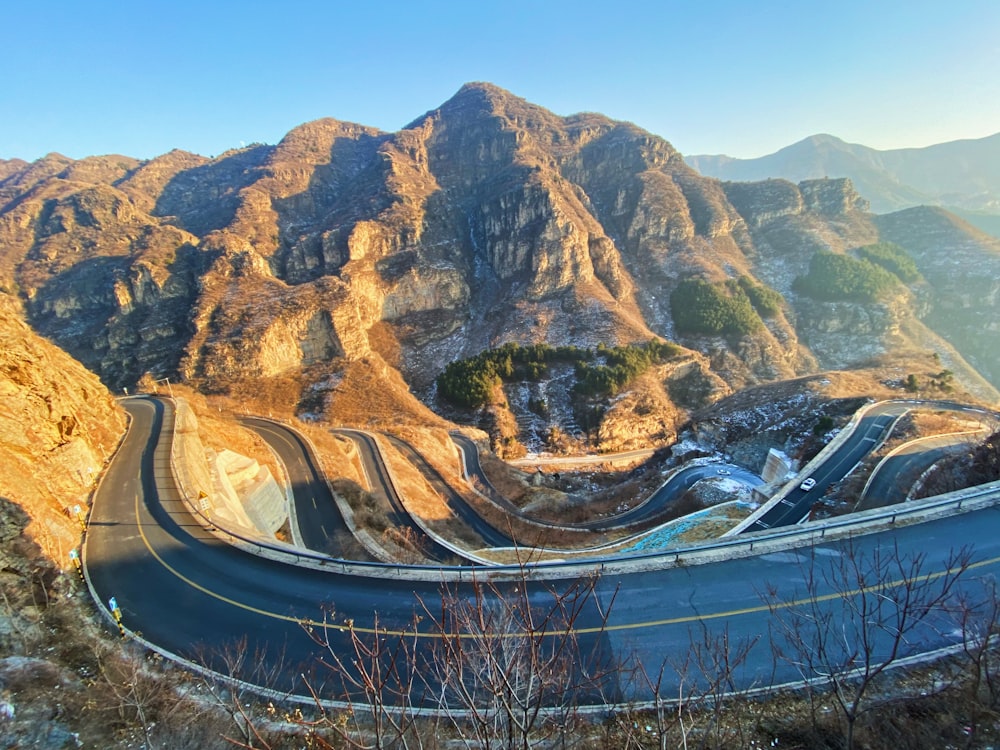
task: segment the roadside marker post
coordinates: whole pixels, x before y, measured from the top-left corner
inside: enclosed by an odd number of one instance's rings
[[[119,629],[120,634],[123,639],[127,636],[122,621],[122,613],[117,603],[116,597],[112,596],[108,602],[110,611]]]
[[[75,549],[70,549],[69,556],[80,579],[84,584],[86,583],[82,566],[78,551]]]
[[[73,510],[75,514],[83,532],[87,532],[87,524],[85,515],[83,513],[81,506],[77,504],[73,506]]]

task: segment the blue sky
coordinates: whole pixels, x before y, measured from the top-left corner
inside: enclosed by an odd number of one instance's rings
[[[1000,133],[1000,4],[996,0],[792,2],[714,0],[494,2],[286,0],[282,2],[35,0],[5,4],[0,62],[0,158],[35,159],[53,150],[74,158],[115,152],[146,159],[176,147],[210,156],[252,141],[276,143],[288,130],[305,121],[328,116],[394,131],[446,101],[467,81],[489,81],[561,115],[591,110],[634,123],[665,138],[685,154],[724,153],[741,157],[760,156],[813,134],[826,133],[883,150]]]

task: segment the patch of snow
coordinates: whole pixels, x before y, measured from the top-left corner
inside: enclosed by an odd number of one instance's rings
[[[778,402],[767,402],[756,404],[754,407],[727,413],[726,418],[727,425],[741,427],[748,430],[758,430],[764,427],[773,430],[778,430],[784,427],[794,427],[802,412],[808,411],[811,400],[810,394],[799,393]]]
[[[505,384],[505,395],[519,427],[521,442],[531,454],[542,454],[547,445],[546,439],[550,429],[555,426],[568,435],[578,438],[582,435],[582,430],[576,421],[572,402],[575,379],[573,365],[555,362],[549,365],[549,377],[538,382],[522,381]],[[543,416],[530,409],[529,402],[533,400],[546,403],[547,414]]]
[[[647,552],[668,547],[681,535],[696,527],[700,522],[708,520],[717,513],[717,508],[713,507],[694,513],[672,522],[651,532],[631,546],[622,550],[623,553]]]
[[[738,480],[727,477],[719,477],[713,480],[719,489],[735,496],[742,496],[751,494],[752,490],[747,484]]]
[[[691,452],[698,451],[703,451],[706,449],[701,444],[688,438],[686,438],[671,446],[671,455],[675,457],[679,457]]]

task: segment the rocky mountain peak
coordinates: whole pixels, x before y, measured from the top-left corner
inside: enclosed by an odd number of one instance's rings
[[[27,165],[23,168],[12,172],[0,182],[0,205],[30,190],[44,181],[54,177],[73,164],[73,160],[53,152]]]
[[[21,159],[14,159],[8,160],[0,159],[0,183],[11,175],[22,171],[29,166],[28,162]]]
[[[728,182],[723,185],[726,195],[743,218],[753,227],[760,227],[782,216],[793,216],[808,212],[833,218],[852,213],[863,213],[868,211],[868,202],[860,196],[850,179],[824,179],[806,180],[796,184],[786,180],[774,179],[758,182]]]
[[[179,374],[208,389],[228,390],[259,378],[303,377],[306,391],[328,382],[342,361],[379,355],[398,366],[416,389],[427,387],[448,361],[509,341],[592,346],[666,337],[706,357],[714,373],[732,387],[807,372],[818,362],[849,365],[843,346],[828,356],[803,345],[802,305],[793,283],[820,250],[848,253],[880,237],[863,201],[847,180],[724,184],[697,174],[666,139],[592,112],[561,117],[489,83],[471,83],[396,134],[329,117],[302,124],[273,146],[256,143],[210,159],[177,150],[144,162],[112,155],[75,162],[53,154],[31,165],[6,162],[0,168],[0,269],[4,283],[22,291],[30,321],[115,385],[128,385],[144,373]],[[675,290],[691,278],[703,281],[720,304],[742,305],[739,325],[728,332],[681,323],[671,302]],[[761,316],[741,289],[773,301]]]
[[[545,111],[538,107],[502,88],[487,82],[470,82],[465,84],[449,99],[435,111],[454,116],[460,113],[474,117],[484,114],[495,115],[505,115],[509,113],[536,111]]]
[[[335,159],[334,146],[341,140],[355,141],[364,138],[377,138],[385,134],[378,129],[330,118],[325,118],[305,123],[295,128],[285,135],[268,159],[272,164],[286,162],[302,162],[316,165],[328,164]]]
[[[825,178],[817,180],[809,180],[799,183],[799,188],[806,208],[829,216],[837,216],[853,211],[867,212],[870,206],[869,202],[858,193],[850,179],[834,179]]]
[[[113,184],[128,175],[142,163],[138,160],[130,157],[119,155],[107,155],[103,156],[91,157],[72,162],[65,170],[58,174],[59,178],[71,181],[95,184]]]

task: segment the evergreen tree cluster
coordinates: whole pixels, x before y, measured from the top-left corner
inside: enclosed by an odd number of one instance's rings
[[[715,335],[743,335],[751,333],[763,327],[762,318],[774,317],[781,309],[783,298],[777,291],[756,283],[746,275],[736,279],[713,283],[700,279],[687,279],[680,282],[671,297],[671,310],[675,324],[680,332]]]
[[[436,380],[439,394],[447,400],[459,406],[474,408],[490,403],[495,387],[501,386],[502,380],[495,363],[490,359],[480,355],[473,358],[455,361],[449,364]]]
[[[763,318],[773,318],[779,313],[784,302],[783,296],[777,291],[762,284],[756,284],[749,276],[743,275],[736,279],[740,289],[745,293],[756,312]]]
[[[679,351],[676,346],[665,342],[651,341],[644,344],[615,347],[598,346],[596,350],[572,346],[554,347],[544,343],[525,347],[511,342],[495,349],[485,351],[473,357],[450,363],[437,379],[438,392],[444,399],[458,406],[476,408],[490,403],[496,388],[505,382],[538,381],[547,375],[549,362],[574,363],[577,382],[573,389],[581,395],[609,395],[617,392],[636,376],[655,363],[664,362]]]
[[[575,366],[576,382],[574,388],[575,392],[584,396],[610,396],[619,392],[631,381],[655,364],[663,363],[678,352],[677,346],[653,340],[641,345],[633,345],[609,348],[599,344],[597,351],[597,357],[604,360],[604,364],[591,364],[586,361],[578,361]]]
[[[899,279],[892,273],[872,261],[821,250],[813,255],[808,274],[795,279],[793,287],[797,292],[821,301],[844,301],[877,302],[898,287]]]
[[[893,274],[905,283],[913,283],[919,281],[922,277],[912,257],[900,246],[890,242],[881,242],[859,248],[857,252],[861,259],[867,260],[880,266]]]

